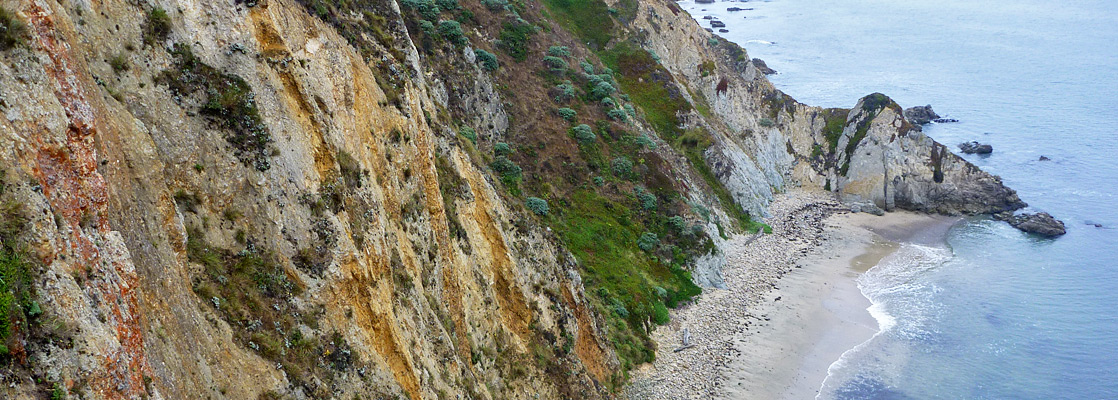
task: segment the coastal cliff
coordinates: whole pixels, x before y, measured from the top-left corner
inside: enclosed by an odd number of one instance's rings
[[[652,359],[649,331],[667,322],[667,309],[685,303],[718,280],[726,237],[767,228],[758,222],[775,194],[796,186],[829,190],[848,202],[872,202],[881,207],[953,214],[989,213],[1017,209],[1024,204],[998,180],[911,128],[894,102],[881,95],[869,95],[850,110],[806,107],[773,88],[740,47],[712,36],[671,2],[545,0],[508,3],[500,0],[366,2],[177,0],[170,2],[3,0],[5,41],[0,54],[0,221],[3,395],[11,399],[70,394],[93,399],[170,398],[610,398],[626,381],[627,371]]]

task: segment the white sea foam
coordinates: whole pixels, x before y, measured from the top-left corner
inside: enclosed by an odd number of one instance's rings
[[[828,372],[815,399],[831,398],[842,385],[856,376],[859,371],[851,370],[855,364],[862,368],[866,360],[853,361],[867,348],[884,339],[883,335],[895,335],[901,337],[912,337],[926,335],[925,322],[935,310],[936,306],[931,297],[937,291],[934,285],[920,279],[922,275],[941,265],[952,257],[950,249],[905,243],[895,252],[884,258],[880,262],[857,279],[859,289],[872,304],[866,309],[877,321],[879,329],[871,338],[846,351],[828,367]],[[904,353],[878,355],[873,363],[893,369],[903,362]]]

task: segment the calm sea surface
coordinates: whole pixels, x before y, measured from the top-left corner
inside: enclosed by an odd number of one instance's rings
[[[834,362],[820,398],[863,399],[987,398],[992,399],[1118,399],[1118,1],[1083,0],[1070,2],[990,0],[983,1],[783,0],[696,4],[690,0],[679,3],[697,18],[711,14],[727,24],[730,33],[721,33],[781,73],[770,78],[776,86],[803,103],[832,107],[852,107],[860,96],[882,91],[905,107],[931,104],[939,114],[962,122],[926,126],[924,132],[949,146],[972,140],[994,145],[990,156],[966,156],[970,161],[999,176],[1037,211],[1046,211],[1067,223],[1068,234],[1056,240],[1036,238],[984,217],[966,220],[949,231],[948,248],[907,244],[858,280],[883,331]],[[727,7],[754,8],[746,11],[726,12]],[[1037,161],[1042,154],[1052,161]]]

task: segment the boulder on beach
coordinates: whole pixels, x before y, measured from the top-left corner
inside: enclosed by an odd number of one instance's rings
[[[885,215],[885,211],[877,205],[870,203],[851,203],[850,206],[850,211],[853,213],[858,213],[862,212],[879,216]]]
[[[923,106],[917,106],[906,109],[903,112],[904,118],[911,123],[917,125],[923,125],[940,118],[940,116],[934,112],[930,105]]]
[[[1026,213],[1015,215],[1010,211],[994,214],[994,218],[1000,220],[1005,221],[1015,228],[1028,233],[1032,233],[1048,237],[1056,237],[1066,234],[1065,226],[1063,222],[1056,219],[1049,214],[1044,212],[1032,214]]]
[[[778,72],[772,69],[762,60],[758,58],[752,58],[752,62],[757,69],[761,72],[766,75],[776,74]]]
[[[963,153],[968,154],[990,154],[993,150],[991,145],[987,144],[981,144],[976,141],[967,142],[961,143],[958,146]]]

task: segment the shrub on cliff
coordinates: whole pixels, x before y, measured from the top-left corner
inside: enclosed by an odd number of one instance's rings
[[[497,156],[495,160],[489,166],[500,175],[501,180],[515,195],[517,192],[517,185],[522,176],[522,168],[505,156]]]
[[[170,18],[164,9],[156,7],[149,12],[147,21],[143,29],[143,38],[145,43],[153,45],[166,40],[171,32],[171,23]]]
[[[583,60],[579,62],[580,68],[587,74],[593,74],[594,72],[594,66],[590,63],[584,60]]]
[[[433,37],[437,34],[437,31],[434,24],[430,21],[426,20],[421,20],[419,23],[420,30],[424,32],[424,34],[428,36]]]
[[[653,251],[660,242],[658,237],[655,233],[649,232],[644,232],[638,240],[637,244],[639,248],[647,252]]]
[[[667,324],[670,320],[670,316],[669,312],[667,308],[663,303],[659,301],[655,301],[652,305],[652,321],[658,325],[663,325]]]
[[[513,152],[510,146],[506,143],[502,142],[499,142],[494,145],[494,154],[497,156],[507,156]]]
[[[611,169],[615,176],[623,179],[627,179],[631,177],[632,173],[633,163],[627,158],[623,156],[615,158],[611,161]]]
[[[591,88],[590,94],[594,99],[598,100],[609,97],[612,93],[616,90],[614,86],[608,82],[601,80]]]
[[[540,198],[536,197],[528,197],[525,203],[527,208],[528,208],[536,214],[542,216],[547,216],[549,209],[548,205],[546,201]]]
[[[432,0],[403,0],[399,3],[405,8],[415,10],[424,20],[437,20],[441,10]]]
[[[464,45],[468,43],[468,39],[466,38],[459,22],[452,20],[439,21],[438,30],[440,35],[450,42],[459,45]]]
[[[458,10],[459,6],[458,0],[435,0],[435,5],[444,10],[449,10],[447,11]]]
[[[512,22],[506,22],[499,34],[499,47],[503,49],[507,54],[517,61],[524,61],[527,57],[527,48],[531,35],[535,33],[535,27],[522,20]]]
[[[607,116],[611,119],[616,121],[623,122],[627,121],[628,115],[625,110],[618,108],[612,109],[607,112]]]
[[[644,189],[639,186],[635,188],[635,194],[638,201],[642,209],[647,210],[654,210],[657,205],[657,201],[656,196]]]
[[[557,110],[558,115],[569,122],[574,122],[577,116],[577,112],[570,108],[564,107]]]
[[[571,100],[575,98],[576,94],[576,89],[570,81],[566,81],[558,85],[554,88],[553,92],[556,92],[554,100],[559,103],[563,103]]]
[[[592,129],[589,125],[585,124],[581,124],[572,128],[571,129],[572,135],[581,143],[588,143],[592,142],[596,139],[596,135],[594,134]]]
[[[556,57],[569,57],[571,54],[569,48],[565,46],[551,46],[548,50],[548,55]]]
[[[23,43],[27,30],[23,22],[18,19],[11,13],[4,8],[0,8],[0,51],[9,49]]]
[[[564,59],[554,56],[545,56],[542,61],[552,72],[560,72],[564,71],[569,67],[568,63]]]
[[[647,136],[642,134],[636,137],[633,141],[638,145],[650,149],[656,149],[658,145]]]
[[[491,11],[500,11],[505,9],[509,6],[507,0],[482,0],[482,4]]]
[[[669,217],[668,224],[672,229],[678,233],[685,233],[686,226],[686,222],[682,216],[678,216]]]
[[[477,136],[476,132],[472,127],[464,126],[459,130],[459,134],[466,138],[476,145],[477,143]]]
[[[476,49],[475,53],[477,61],[481,64],[484,69],[490,71],[496,71],[499,67],[498,59],[494,54],[482,49]]]

